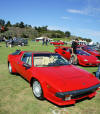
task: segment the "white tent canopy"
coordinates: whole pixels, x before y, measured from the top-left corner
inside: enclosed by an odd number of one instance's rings
[[[39,37],[37,38],[35,39],[37,40],[43,40],[43,37]]]
[[[44,37],[39,37],[34,40],[37,40],[42,41]],[[51,41],[54,39],[47,38]]]
[[[89,45],[93,45],[94,43],[92,40],[89,44]]]

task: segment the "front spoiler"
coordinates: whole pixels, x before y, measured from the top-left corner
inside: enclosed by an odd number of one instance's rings
[[[75,95],[86,94],[84,93],[92,92],[96,91],[98,88],[99,86],[100,88],[100,84],[97,84],[97,85],[84,89],[77,90],[65,92],[57,92],[55,95],[56,97],[63,98],[67,95],[73,95],[71,96]]]

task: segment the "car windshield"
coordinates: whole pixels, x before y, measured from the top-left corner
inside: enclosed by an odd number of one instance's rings
[[[76,50],[76,53],[82,55],[90,56],[90,54],[82,50]]]
[[[58,54],[34,54],[33,61],[34,59],[34,66],[37,67],[44,67],[57,66],[69,65],[70,63],[65,59]]]
[[[87,47],[87,50],[92,51],[93,51],[95,50],[91,47]]]

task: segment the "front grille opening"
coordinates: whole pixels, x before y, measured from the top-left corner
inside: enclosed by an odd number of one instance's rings
[[[99,60],[100,60],[100,56],[96,56]]]
[[[72,95],[71,99],[76,99],[89,95],[93,93],[95,91],[90,91],[92,92],[87,92],[82,94],[76,95]]]

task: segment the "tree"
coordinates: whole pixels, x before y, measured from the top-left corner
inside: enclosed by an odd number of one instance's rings
[[[5,25],[5,21],[2,19],[0,19],[0,25],[3,26]]]
[[[24,28],[25,26],[23,22],[20,22],[19,25],[20,28]]]
[[[68,31],[66,31],[65,34],[66,37],[70,37],[71,35],[72,34]]]
[[[29,36],[27,34],[23,33],[21,35],[22,38],[28,38]]]
[[[34,29],[41,33],[43,33],[47,32],[48,29],[46,28],[49,26],[45,26],[39,27],[41,26],[37,27],[35,25]]]
[[[6,24],[6,27],[11,27],[12,26],[9,20]]]
[[[17,23],[12,26],[16,27],[19,27],[19,23],[17,21]]]
[[[93,40],[89,38],[82,38],[82,40],[84,40],[88,42],[91,42]]]
[[[93,41],[89,38],[84,39],[88,42],[89,42]]]
[[[5,20],[1,19],[0,20],[0,32],[2,33],[8,30],[8,29],[5,24]]]
[[[32,26],[30,25],[27,26],[30,28],[32,28]]]

